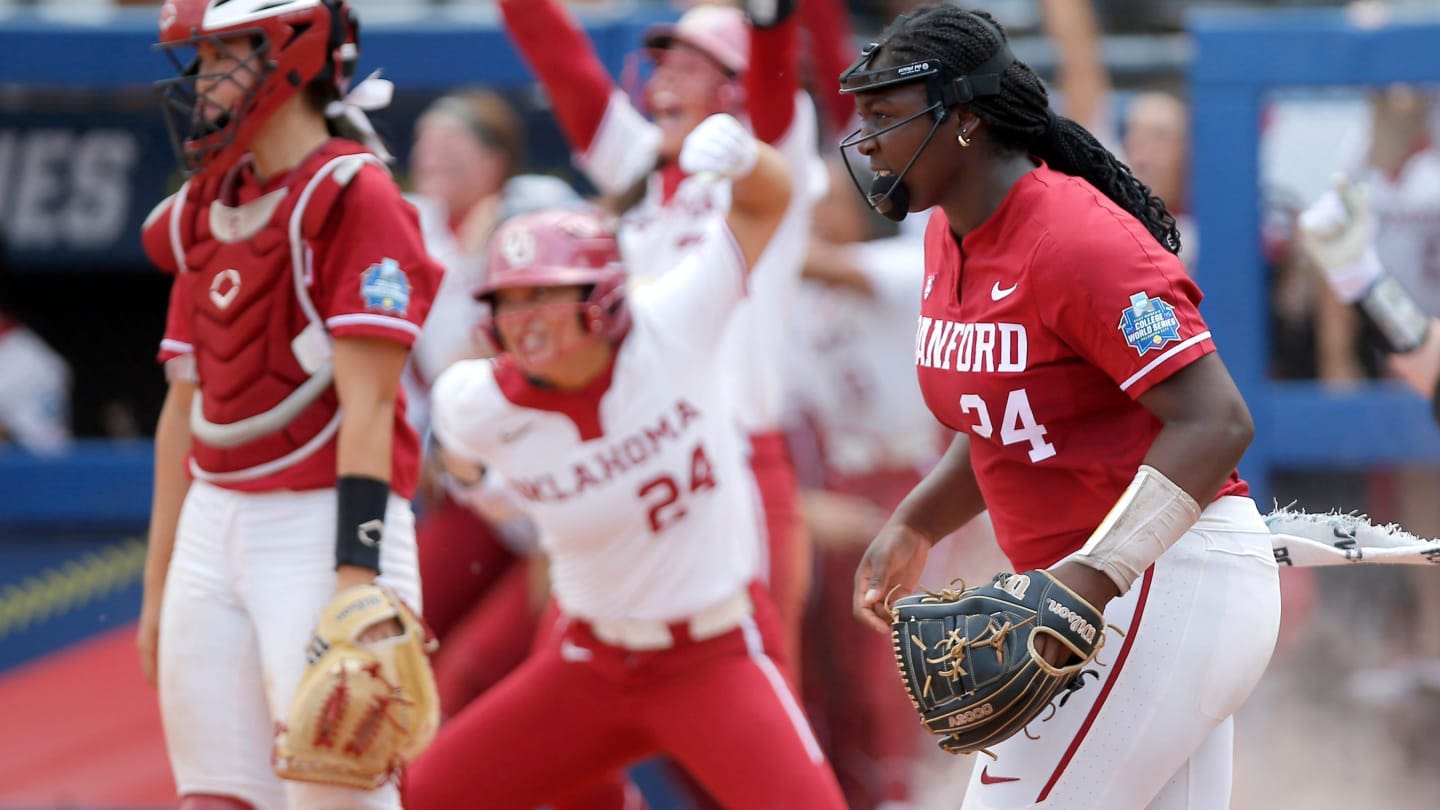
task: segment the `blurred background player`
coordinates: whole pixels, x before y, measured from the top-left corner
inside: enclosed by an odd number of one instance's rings
[[[1312,266],[1319,270],[1340,309],[1326,309],[1330,325],[1348,336],[1349,356],[1357,359],[1356,348],[1379,353],[1384,369],[1429,399],[1440,425],[1440,330],[1436,316],[1440,311],[1440,156],[1432,141],[1433,99],[1426,92],[1410,86],[1397,85],[1373,90],[1370,96],[1371,126],[1363,160],[1299,216],[1299,242]],[[1391,664],[1359,670],[1351,681],[1351,691],[1364,701],[1405,714],[1415,709],[1414,695],[1424,688],[1440,693],[1440,583],[1430,570],[1385,573],[1385,577],[1403,578],[1410,600]],[[1433,468],[1408,468],[1394,474],[1396,522],[1425,538],[1440,535],[1440,506],[1435,495],[1438,480]]]
[[[304,668],[311,627],[333,592],[377,580],[420,609],[420,588],[410,499],[417,483],[419,450],[399,384],[402,371],[442,273],[424,252],[416,215],[365,140],[383,150],[358,105],[387,101],[390,87],[376,78],[349,89],[358,53],[357,22],[344,1],[177,0],[162,10],[159,39],[181,74],[162,84],[167,116],[189,181],[148,216],[142,239],[151,261],[175,276],[161,355],[170,384],[157,429],[154,494],[138,642],[142,666],[159,693],[169,753],[183,810],[400,807],[393,784],[372,791],[281,780],[271,771],[271,749]]]
[[[748,456],[763,508],[768,555],[765,576],[779,608],[789,649],[798,650],[799,622],[809,584],[810,552],[798,503],[798,486],[782,430],[784,322],[796,291],[807,244],[812,200],[824,177],[815,155],[816,123],[813,106],[798,87],[796,24],[788,3],[769,4],[772,14],[753,25],[737,7],[698,4],[674,23],[648,31],[644,42],[655,65],[638,98],[630,99],[610,80],[586,35],[558,0],[501,0],[506,27],[547,92],[561,128],[587,178],[624,213],[619,226],[620,243],[633,278],[644,284],[673,268],[706,229],[727,210],[726,184],[686,174],[676,162],[683,139],[707,116],[720,112],[738,114],[760,139],[779,148],[795,177],[789,211],[750,279],[750,293],[727,330],[720,374],[729,375],[733,416],[748,439]]]
[[[1182,240],[1181,259],[1190,270],[1198,266],[1199,234],[1189,210],[1188,183],[1190,168],[1190,125],[1188,107],[1178,96],[1165,91],[1152,90],[1136,94],[1126,103],[1123,125],[1123,146],[1125,159],[1138,180],[1150,188],[1154,195],[1165,202],[1167,209],[1174,215]]]
[[[445,266],[446,274],[432,311],[413,349],[411,367],[415,373],[406,379],[420,383],[407,390],[417,404],[428,401],[428,388],[444,369],[457,360],[474,357],[478,350],[472,328],[479,310],[469,293],[483,280],[485,244],[501,216],[506,186],[523,163],[525,132],[519,115],[501,95],[490,90],[476,89],[443,95],[428,105],[416,120],[412,150],[409,159],[409,176],[428,252]],[[416,408],[412,419],[423,432],[429,408]]]
[[[40,337],[23,323],[11,300],[9,259],[5,239],[0,235],[0,448],[10,442],[35,455],[53,456],[65,453],[71,446],[69,415],[71,372],[68,363]]]
[[[477,293],[492,309],[490,332],[504,353],[498,361],[466,361],[445,372],[434,391],[434,430],[453,471],[468,466],[471,478],[500,473],[510,491],[527,502],[551,561],[549,577],[562,614],[526,663],[456,716],[409,772],[405,800],[411,810],[470,807],[526,810],[658,752],[669,754],[726,807],[844,807],[835,779],[778,664],[778,628],[772,600],[759,581],[758,525],[745,472],[743,439],[733,430],[725,390],[730,381],[713,371],[720,337],[747,289],[747,278],[785,216],[791,187],[782,159],[729,116],[715,115],[690,132],[679,160],[688,171],[734,178],[728,216],[701,229],[681,265],[642,289],[626,292],[627,269],[612,225],[596,212],[541,212],[508,221],[492,239],[489,277]]]
[[[894,220],[935,205],[925,237],[925,278],[914,362],[926,404],[957,436],[937,467],[909,493],[871,545],[854,577],[854,610],[877,629],[889,631],[888,598],[913,591],[931,544],[988,508],[1001,546],[1017,572],[1044,567],[1125,633],[1113,666],[1097,668],[1091,687],[1074,691],[1040,727],[990,746],[995,759],[971,776],[964,807],[1227,807],[1230,801],[1233,713],[1255,686],[1271,655],[1280,616],[1276,566],[1263,522],[1235,467],[1254,432],[1250,416],[1197,310],[1201,295],[1174,255],[1181,243],[1164,205],[1083,127],[1051,112],[1043,83],[1010,53],[1004,31],[985,13],[936,4],[897,20],[840,79],[856,100],[862,128],[847,141],[868,164],[870,205]],[[1042,640],[1035,646],[1053,665],[1064,662],[1060,654]],[[1215,645],[1223,643],[1229,654],[1216,666]]]
[[[484,249],[494,228],[505,218],[527,210],[578,204],[579,196],[562,181],[552,177],[516,174],[524,159],[525,132],[519,115],[499,93],[478,89],[447,94],[430,103],[417,119],[409,170],[426,249],[447,271],[416,343],[404,378],[411,422],[423,436],[429,428],[429,386],[454,362],[483,355],[490,347],[480,345],[474,328],[482,309],[472,296],[485,277]],[[466,490],[428,464],[423,466],[417,530],[421,575],[426,594],[425,618],[442,643],[433,660],[443,713],[448,717],[521,662],[531,645],[544,593],[532,593],[533,528],[523,515],[503,513],[503,495]]]
[[[923,218],[916,217],[896,227],[875,216],[857,196],[838,158],[829,161],[830,187],[815,209],[813,233],[793,320],[794,348],[789,359],[790,404],[800,425],[795,442],[806,520],[815,543],[816,574],[803,637],[803,693],[851,809],[903,807],[911,797],[920,734],[903,691],[895,688],[895,657],[890,640],[858,623],[834,621],[849,609],[851,580],[866,546],[901,500],[934,464],[950,437],[926,408],[913,371],[896,360],[912,355],[920,302],[918,269],[923,257]],[[941,588],[957,576],[980,581],[1004,565],[983,516],[936,549],[927,581]]]

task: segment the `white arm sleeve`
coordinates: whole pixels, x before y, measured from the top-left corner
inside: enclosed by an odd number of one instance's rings
[[[588,150],[575,156],[577,165],[603,194],[618,194],[630,188],[657,167],[661,135],[658,127],[643,117],[631,104],[627,96],[617,88],[612,94],[598,131]]]
[[[746,293],[747,270],[742,252],[724,221],[717,219],[707,227],[701,240],[694,245],[676,268],[662,274],[654,281],[631,291],[631,305],[654,325],[662,339],[692,352],[715,351],[731,315]]]
[[[435,438],[446,451],[474,464],[486,466],[488,451],[492,446],[494,427],[493,398],[494,386],[491,360],[465,360],[452,365],[441,374],[431,391],[431,429]]]

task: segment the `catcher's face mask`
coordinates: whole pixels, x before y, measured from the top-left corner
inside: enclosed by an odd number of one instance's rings
[[[859,94],[880,92],[897,86],[921,81],[925,82],[928,105],[919,111],[883,128],[876,129],[868,119],[840,143],[840,150],[850,177],[871,208],[897,223],[905,218],[909,209],[909,194],[903,183],[904,178],[949,115],[952,108],[981,97],[1000,93],[1000,77],[1014,60],[999,31],[995,32],[1000,45],[995,54],[968,74],[956,76],[937,59],[929,59],[888,67],[871,67],[886,43],[905,27],[909,19],[901,15],[892,26],[889,35],[865,46],[858,60],[840,76],[842,94]],[[848,150],[862,146],[927,115],[932,119],[930,130],[898,174],[872,174],[868,192],[861,184]]]

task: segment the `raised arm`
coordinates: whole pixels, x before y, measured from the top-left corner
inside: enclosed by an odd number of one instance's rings
[[[1434,317],[1424,311],[1410,293],[1382,265],[1375,243],[1375,226],[1367,187],[1352,185],[1345,177],[1336,177],[1333,187],[1302,213],[1299,219],[1299,244],[1311,263],[1320,270],[1328,286],[1341,303],[1353,306],[1375,324],[1384,340],[1386,348],[1404,380],[1428,397],[1434,390],[1434,378],[1440,370],[1434,368],[1433,327]]]
[[[789,132],[795,113],[795,95],[799,88],[798,54],[799,18],[791,13],[795,0],[764,4],[776,9],[768,19],[751,11],[750,64],[744,79],[748,113],[755,136],[768,144],[775,144]]]
[[[732,116],[722,113],[708,117],[686,137],[679,159],[681,170],[706,182],[719,182],[728,177],[732,181],[730,210],[727,215],[727,225],[745,259],[747,273],[753,268],[777,229],[787,209],[792,191],[790,175],[782,157],[775,149],[761,142]]]
[[[573,149],[580,152],[588,150],[598,132],[615,87],[589,38],[573,16],[559,0],[500,0],[499,4],[508,30],[527,63],[546,89],[561,129]]]
[[[1106,134],[1113,133],[1114,127],[1105,120],[1111,92],[1111,81],[1103,59],[1101,36],[1094,6],[1091,0],[1042,0],[1042,16],[1045,30],[1051,39],[1058,56],[1059,87],[1065,105],[1064,114],[1095,132]]]
[[[840,93],[837,78],[856,58],[857,52],[846,6],[842,0],[800,0],[801,20],[809,39],[812,71],[810,82],[811,89],[823,113],[825,142],[834,144],[843,134],[854,116],[854,99]]]

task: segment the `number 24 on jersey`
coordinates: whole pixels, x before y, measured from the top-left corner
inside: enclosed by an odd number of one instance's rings
[[[1044,440],[1048,430],[1036,421],[1025,389],[1015,389],[1008,394],[1000,423],[1000,440],[1003,445],[1029,443],[1029,458],[1031,462],[1040,462],[1057,454],[1054,445]],[[975,421],[970,430],[977,436],[988,440],[994,433],[994,426],[988,406],[978,394],[963,394],[959,401],[962,412],[975,415]]]

